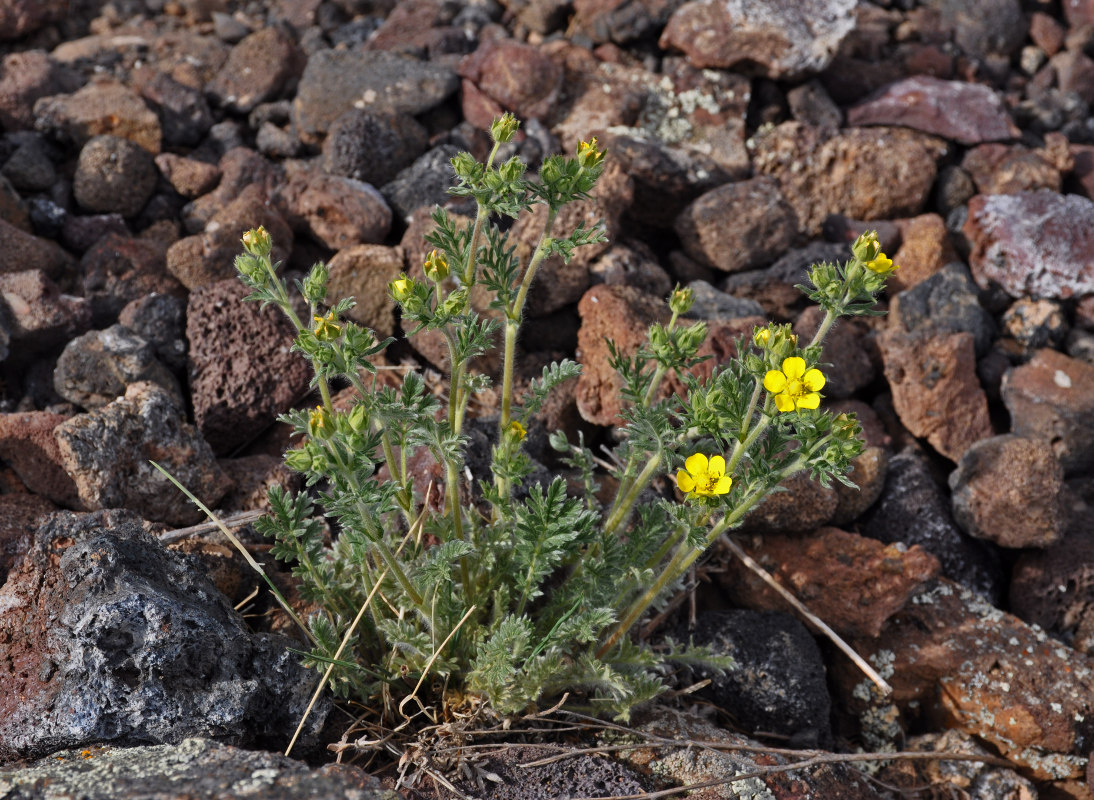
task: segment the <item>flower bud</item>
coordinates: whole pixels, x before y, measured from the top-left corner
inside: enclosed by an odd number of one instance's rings
[[[670,310],[677,315],[684,315],[688,313],[694,304],[694,292],[692,288],[688,287],[683,288],[677,287],[670,296],[669,303]]]
[[[311,468],[313,460],[312,454],[305,448],[287,450],[285,454],[285,464],[291,469],[298,472],[305,472]]]
[[[313,267],[302,283],[302,292],[306,300],[312,304],[322,303],[325,299],[327,291],[327,282],[329,278],[329,268],[322,262],[318,262]]]
[[[438,309],[438,314],[442,316],[451,317],[465,313],[467,309],[469,293],[466,287],[452,292],[445,300]]]
[[[400,278],[393,281],[389,287],[392,297],[401,304],[406,304],[414,295],[414,281],[403,273]]]
[[[501,117],[495,118],[491,126],[490,133],[494,142],[499,143],[507,143],[511,141],[515,135],[519,127],[520,123],[512,113],[506,112]]]
[[[498,173],[501,179],[506,183],[512,183],[518,180],[524,173],[526,169],[526,165],[521,161],[519,157],[514,156],[502,164],[498,169]]]
[[[260,258],[247,253],[236,256],[234,262],[234,266],[239,273],[253,284],[260,286],[265,286],[268,282],[269,277]]]
[[[852,252],[856,259],[864,263],[873,259],[880,253],[881,248],[876,231],[868,231],[861,234],[852,245]]]
[[[463,180],[468,180],[473,177],[477,163],[471,154],[466,152],[460,152],[455,157],[450,160],[456,175]]]
[[[427,258],[424,264],[424,270],[427,277],[436,283],[443,281],[449,274],[449,266],[445,255],[434,248]]]
[[[755,329],[753,341],[756,346],[762,349],[769,347],[772,341],[772,332],[769,326]]]
[[[248,253],[259,257],[268,256],[272,250],[272,242],[270,236],[263,226],[261,226],[256,229],[251,229],[244,233],[242,239],[243,246]]]
[[[365,403],[359,403],[353,407],[348,416],[348,423],[352,431],[356,433],[362,433],[368,428],[368,413]]]

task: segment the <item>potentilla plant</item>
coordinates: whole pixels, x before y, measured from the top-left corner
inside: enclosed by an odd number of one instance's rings
[[[465,152],[453,159],[456,196],[474,199],[478,213],[463,226],[438,207],[422,280],[402,275],[389,288],[413,331],[439,331],[448,347],[448,400],[438,400],[417,372],[406,371],[400,388],[374,388],[372,359],[389,344],[345,317],[351,299],[327,305],[328,268],[318,263],[297,286],[309,310],[301,319],[272,261],[270,237],[261,228],[246,233],[236,265],[254,300],[281,308],[298,330],[294,348],[313,363],[320,404],[282,416],[301,439],[285,460],[305,477],[308,491],[270,491],[271,513],[259,526],[275,543],[273,554],[292,565],[303,598],[321,609],[308,618],[309,664],[326,673],[336,695],[387,710],[395,722],[422,709],[475,703],[500,715],[517,714],[562,695],[621,718],[666,689],[666,663],[693,659],[728,667],[704,651],[672,645],[655,650],[632,637],[636,623],[671,599],[691,566],[785,480],[803,469],[826,486],[833,478],[847,484],[851,462],[864,448],[855,416],[824,411],[822,341],[839,316],[869,314],[893,267],[872,232],[858,238],[846,263],[815,265],[803,291],[827,313],[810,343],[799,342],[786,325],[765,325],[738,343],[738,355],[701,380],[692,375],[708,327],[687,319],[693,293],[677,288],[668,299],[669,322],[652,326],[645,346],[631,356],[612,350],[626,402],[613,459],[618,490],[606,505],[598,499],[598,461],[584,444],[553,431],[549,441],[580,479],[581,491],[571,491],[563,478],[525,487],[533,466],[524,449],[526,432],[551,390],[581,373],[573,361],[555,362],[523,392],[514,391],[516,347],[529,293],[543,260],[604,239],[602,227],[555,230],[560,209],[588,195],[602,172],[605,155],[594,139],[580,144],[574,157],[550,156],[534,178],[517,157],[495,164],[499,148],[517,133],[518,121],[506,114],[492,125],[493,150],[483,164]],[[469,399],[491,383],[471,365],[500,339],[502,351],[500,403],[490,478],[469,492],[465,429]],[[546,224],[525,264],[495,220],[520,217],[543,205]],[[444,477],[436,487],[416,483],[409,464],[426,451]],[[334,408],[331,386],[350,384],[359,396],[349,411]],[[497,318],[483,316],[470,304],[474,288],[487,289]],[[667,488],[651,503],[646,489],[665,475]],[[670,372],[682,381],[682,394],[662,390]],[[325,540],[320,517],[326,517],[335,533]]]

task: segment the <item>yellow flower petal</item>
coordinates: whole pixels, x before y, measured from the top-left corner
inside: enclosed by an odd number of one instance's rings
[[[781,412],[787,412],[795,410],[795,404],[793,398],[789,395],[784,393],[775,395],[774,399],[777,409]]]
[[[729,492],[732,484],[732,479],[727,476],[721,476],[715,484],[712,490],[714,494],[725,494]]]
[[[803,376],[802,381],[806,389],[810,392],[816,392],[823,388],[826,382],[826,378],[820,370],[816,369],[810,369]]]
[[[819,407],[820,397],[817,393],[811,393],[802,396],[796,399],[797,408],[816,409]]]
[[[676,480],[679,488],[686,493],[691,492],[695,486],[695,480],[685,470],[679,470],[676,476]]]
[[[804,359],[800,357],[795,356],[784,359],[782,366],[782,371],[789,380],[800,380],[806,371],[806,363]]]
[[[765,389],[771,393],[776,394],[782,391],[785,387],[787,383],[786,377],[782,372],[773,370],[766,373],[763,384]]]
[[[708,460],[707,456],[701,453],[695,453],[687,458],[685,462],[685,468],[690,475],[697,478],[705,475],[708,469]]]
[[[709,475],[723,476],[725,474],[726,464],[724,458],[720,455],[714,455],[710,457],[707,469]]]

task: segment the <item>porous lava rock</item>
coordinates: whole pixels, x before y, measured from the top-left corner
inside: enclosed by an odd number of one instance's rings
[[[0,759],[37,758],[64,748],[103,744],[180,743],[189,736],[204,736],[231,743],[284,746],[302,715],[311,691],[298,658],[286,649],[287,640],[267,634],[251,634],[243,620],[188,557],[170,552],[150,535],[139,517],[125,510],[85,513],[57,512],[37,529],[31,548],[0,590],[0,743]],[[310,739],[322,724],[328,707],[325,701],[313,711],[306,728]]]
[[[228,279],[191,292],[188,303],[186,335],[190,345],[189,381],[196,425],[218,454],[226,454],[248,441],[273,422],[277,415],[289,409],[306,391],[312,373],[308,362],[298,354],[289,351],[295,332],[278,309],[242,301],[248,290],[236,279]]]

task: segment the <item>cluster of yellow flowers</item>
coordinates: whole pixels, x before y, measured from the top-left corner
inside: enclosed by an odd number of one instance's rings
[[[767,371],[763,380],[763,387],[771,395],[778,413],[790,413],[801,409],[812,410],[819,408],[821,397],[819,393],[826,383],[825,375],[817,368],[808,368],[806,360],[798,356],[790,356],[783,359],[780,369]],[[676,481],[678,488],[689,496],[704,498],[727,494],[732,487],[732,478],[725,475],[726,463],[721,455],[708,456],[696,452],[685,461],[685,468],[677,472]],[[899,268],[882,250],[875,231],[860,236],[855,245],[855,254],[863,266],[884,277]],[[769,326],[756,331],[753,342],[762,349],[770,348],[776,340]],[[791,335],[789,340],[792,345],[796,344],[796,338]]]

